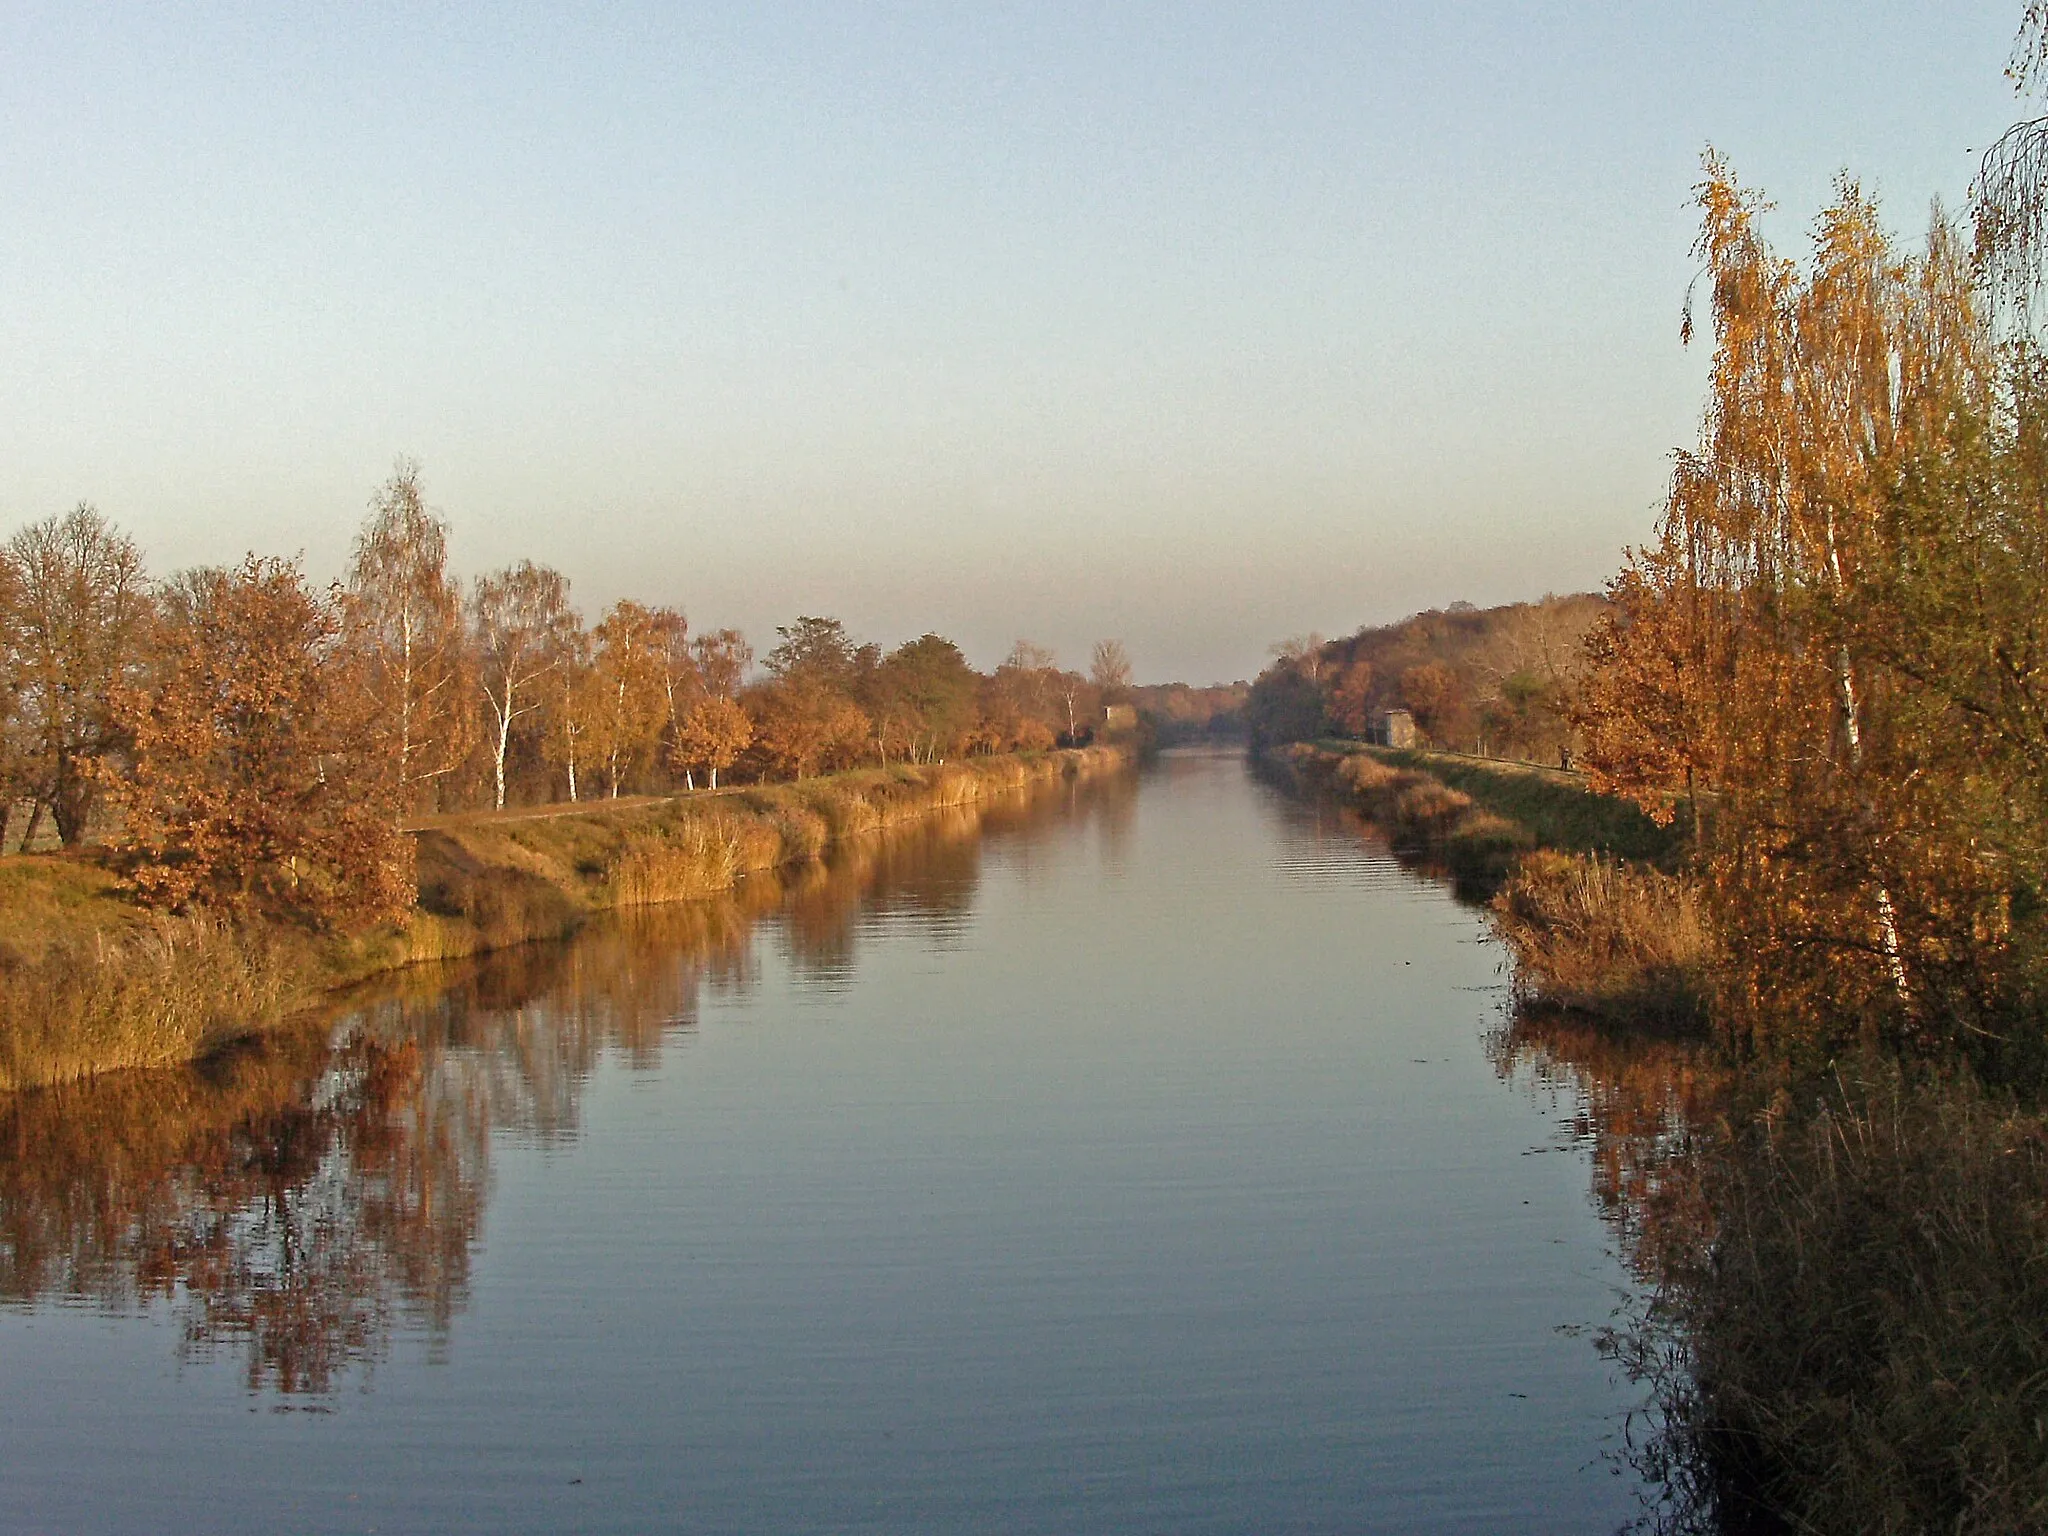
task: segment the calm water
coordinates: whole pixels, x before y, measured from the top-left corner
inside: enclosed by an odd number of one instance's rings
[[[0,1527],[52,1531],[1607,1531],[1636,1513],[1636,1485],[1612,1457],[1629,1396],[1578,1329],[1606,1321],[1622,1279],[1559,1102],[1504,1084],[1486,1055],[1503,982],[1480,920],[1334,815],[1278,798],[1230,756],[1169,756],[1158,768],[870,846],[799,882],[453,971],[403,977],[318,1034],[281,1040],[204,1074],[126,1082],[0,1105]]]

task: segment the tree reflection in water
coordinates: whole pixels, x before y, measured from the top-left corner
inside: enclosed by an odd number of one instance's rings
[[[1733,1082],[1722,1060],[1704,1043],[1642,1031],[1614,1031],[1569,1015],[1522,1008],[1489,1039],[1489,1056],[1505,1082],[1563,1098],[1575,1105],[1566,1124],[1573,1141],[1590,1156],[1592,1200],[1618,1236],[1622,1257],[1638,1286],[1597,1340],[1602,1351],[1649,1393],[1644,1405],[1631,1419],[1621,1452],[1657,1502],[1645,1512],[1641,1528],[1662,1532],[1720,1531],[1714,1466],[1695,1446],[1691,1352],[1666,1300],[1692,1269],[1707,1259],[1713,1229],[1700,1175],[1725,1128]]]
[[[442,1352],[465,1301],[489,1192],[493,1132],[559,1142],[575,1135],[582,1089],[608,1052],[636,1071],[656,1067],[670,1031],[694,1029],[702,995],[743,995],[756,980],[755,926],[772,914],[792,968],[813,981],[850,980],[863,919],[913,923],[936,947],[958,942],[978,884],[984,838],[1019,833],[1076,809],[1128,813],[1135,782],[1114,774],[1079,789],[958,809],[855,844],[783,878],[754,878],[727,899],[625,913],[564,944],[534,945],[456,965],[418,967],[375,982],[335,1010],[181,1072],[128,1073],[0,1100],[0,1304],[68,1302],[120,1313],[165,1306],[176,1316],[186,1359],[241,1352],[249,1390],[293,1395],[331,1392],[344,1371],[371,1372],[398,1330],[422,1336],[430,1358]]]

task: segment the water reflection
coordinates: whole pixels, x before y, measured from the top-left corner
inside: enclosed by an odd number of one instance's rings
[[[1642,1491],[1643,1511],[1633,1529],[1657,1533],[1722,1533],[1719,1492],[1712,1466],[1700,1456],[1692,1434],[1694,1355],[1664,1298],[1709,1253],[1713,1227],[1701,1180],[1710,1141],[1725,1123],[1733,1081],[1724,1063],[1704,1044],[1645,1032],[1619,1033],[1571,1016],[1523,1009],[1489,1040],[1489,1055],[1503,1079],[1534,1092],[1551,1094],[1574,1105],[1565,1123],[1571,1142],[1589,1155],[1592,1200],[1619,1239],[1620,1253],[1636,1283],[1594,1342],[1648,1396],[1633,1414],[1617,1453]]]
[[[120,1311],[158,1300],[177,1310],[184,1354],[203,1358],[231,1342],[245,1349],[247,1383],[288,1393],[325,1392],[345,1365],[372,1358],[398,1319],[440,1338],[466,1297],[469,1254],[481,1221],[485,1162],[481,1122],[464,1120],[429,1093],[426,1051],[357,1038],[331,1049],[320,1033],[300,1030],[185,1074],[141,1074],[18,1097],[0,1106],[0,1295],[13,1304],[55,1297]]]
[[[351,1369],[367,1378],[397,1332],[417,1333],[434,1356],[468,1300],[470,1271],[490,1194],[493,1137],[508,1133],[545,1144],[574,1139],[583,1089],[607,1054],[636,1071],[657,1067],[671,1038],[693,1030],[704,998],[748,992],[764,935],[817,983],[851,980],[864,931],[909,926],[935,949],[958,945],[967,931],[987,839],[1020,839],[1077,813],[1128,821],[1135,780],[1115,776],[945,813],[855,845],[785,876],[752,880],[727,899],[629,913],[562,945],[537,945],[454,965],[415,968],[377,982],[329,1016],[262,1039],[189,1071],[128,1074],[0,1100],[0,1304],[78,1304],[117,1313],[165,1307],[177,1318],[181,1358],[200,1361],[238,1352],[249,1389],[292,1396],[329,1393]]]
[[[1647,1033],[1619,1033],[1569,1015],[1521,1009],[1489,1040],[1488,1055],[1505,1081],[1567,1099],[1573,1106],[1565,1125],[1570,1137],[1589,1154],[1592,1199],[1623,1238],[1625,1256],[1639,1279],[1654,1284],[1672,1265],[1697,1252],[1705,1221],[1695,1175],[1700,1128],[1712,1125],[1725,1105],[1729,1079],[1725,1066],[1701,1043]]]

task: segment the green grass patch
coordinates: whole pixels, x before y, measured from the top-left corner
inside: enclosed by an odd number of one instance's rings
[[[1535,846],[1573,853],[1596,853],[1671,869],[1682,860],[1689,840],[1680,819],[1661,827],[1631,801],[1592,792],[1578,775],[1529,765],[1467,757],[1456,754],[1371,747],[1353,743],[1331,743],[1331,750],[1362,753],[1393,767],[1421,772],[1470,797],[1474,803],[1525,830]]]

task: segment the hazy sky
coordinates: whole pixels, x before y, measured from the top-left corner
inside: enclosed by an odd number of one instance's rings
[[[1909,234],[1938,194],[1959,208],[1978,151],[2019,112],[2003,73],[2019,4],[1033,4],[101,6],[0,4],[0,533],[88,498],[142,542],[155,569],[301,550],[314,577],[338,575],[369,493],[401,451],[419,457],[465,575],[526,555],[562,567],[588,613],[621,596],[681,604],[699,627],[738,623],[765,649],[776,623],[822,611],[885,643],[937,628],[988,666],[1021,634],[1079,664],[1097,636],[1123,636],[1144,679],[1249,677],[1281,634],[1349,629],[1461,598],[1487,603],[1597,585],[1651,527],[1671,449],[1694,435],[1705,355],[1677,344],[1699,150],[1711,139],[1780,204],[1774,232],[1795,247],[1838,170],[1859,173]]]

